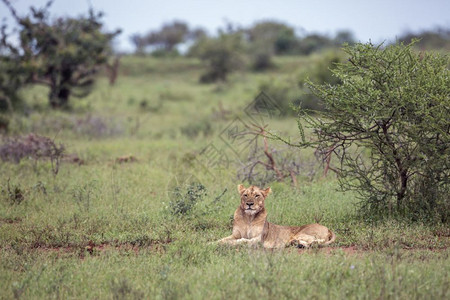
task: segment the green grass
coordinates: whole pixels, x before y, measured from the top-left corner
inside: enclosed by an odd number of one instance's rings
[[[11,117],[10,136],[32,132],[51,137],[65,145],[67,153],[75,154],[85,161],[82,165],[63,162],[57,175],[52,174],[50,162],[26,159],[17,164],[0,162],[0,298],[147,299],[252,298],[379,299],[446,299],[450,296],[449,230],[447,226],[396,221],[370,222],[358,214],[356,194],[338,192],[338,184],[332,172],[325,178],[310,149],[296,152],[311,172],[298,176],[298,188],[293,188],[288,180],[271,184],[273,192],[266,201],[270,221],[285,225],[299,225],[318,221],[335,231],[338,238],[331,250],[315,249],[300,251],[291,248],[280,251],[269,251],[259,248],[230,248],[207,244],[231,233],[231,217],[239,201],[237,190],[237,158],[219,137],[222,131],[235,117],[246,118],[242,110],[257,95],[260,82],[274,78],[293,78],[302,67],[310,63],[308,58],[289,57],[277,59],[278,68],[266,73],[236,73],[227,84],[202,85],[197,82],[203,66],[197,61],[185,59],[158,60],[150,58],[125,57],[123,61],[123,74],[115,87],[109,87],[104,79],[100,79],[93,93],[87,99],[74,100],[72,112],[53,112],[46,108],[46,90],[36,88],[23,92],[31,112],[28,117],[18,114]],[[183,196],[188,191],[182,180],[193,174],[206,189],[206,195],[197,197],[197,203],[187,216],[173,216],[167,206],[179,200],[170,197],[177,179]],[[201,150],[211,142],[230,156],[229,166],[203,168],[195,164]],[[295,140],[298,136],[294,118],[278,119],[267,119],[268,128]],[[8,194],[8,179],[10,187],[17,187],[24,198],[16,204]],[[115,159],[124,155],[133,155],[137,162],[119,164]],[[230,113],[218,117],[219,103]],[[283,147],[278,142],[270,140],[270,147]]]

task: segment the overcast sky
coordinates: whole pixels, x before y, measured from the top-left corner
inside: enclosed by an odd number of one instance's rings
[[[257,21],[266,20],[275,20],[284,22],[296,28],[297,32],[316,32],[333,35],[340,29],[350,29],[359,41],[366,42],[370,40],[374,42],[380,42],[384,40],[394,40],[398,36],[406,31],[415,31],[440,27],[450,28],[450,0],[378,0],[374,1],[354,0],[312,0],[308,1],[300,0],[280,0],[276,1],[254,0],[224,0],[220,1],[206,0],[163,0],[155,1],[133,0],[55,0],[51,9],[52,16],[76,16],[87,12],[90,6],[105,13],[104,21],[107,28],[112,29],[120,28],[124,31],[118,39],[117,45],[120,50],[132,50],[132,46],[129,42],[129,36],[134,33],[144,33],[150,30],[157,29],[164,23],[174,20],[183,20],[193,27],[201,27],[213,34],[227,22],[244,26],[250,25]],[[38,7],[43,6],[48,0],[10,0],[19,14],[26,14],[30,5]],[[0,19],[6,18],[9,24],[9,13],[3,3],[0,3]]]

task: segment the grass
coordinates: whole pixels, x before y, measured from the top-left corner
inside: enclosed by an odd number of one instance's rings
[[[240,167],[239,159],[245,160],[247,151],[237,156],[223,141],[223,130],[237,117],[247,120],[242,110],[257,96],[259,83],[274,78],[293,78],[297,70],[309,63],[308,58],[293,57],[277,59],[278,68],[266,73],[240,73],[232,76],[229,83],[206,85],[197,83],[203,66],[196,60],[157,60],[149,58],[124,57],[123,73],[116,86],[110,88],[102,78],[89,98],[75,102],[72,112],[53,112],[46,108],[45,90],[33,89],[23,92],[31,112],[28,117],[18,114],[11,117],[10,136],[32,132],[51,137],[65,145],[68,153],[77,155],[85,162],[81,165],[63,162],[57,175],[52,174],[50,162],[23,160],[18,164],[0,162],[0,298],[149,299],[249,298],[382,299],[449,299],[449,230],[447,226],[396,221],[372,222],[359,215],[357,209],[358,200],[354,194],[338,192],[338,183],[331,172],[325,179],[311,151],[300,150],[297,155],[312,167],[312,174],[298,176],[298,188],[293,188],[289,181],[271,183],[273,192],[266,201],[270,221],[286,225],[298,225],[319,221],[336,232],[338,239],[331,249],[269,251],[259,248],[230,248],[207,244],[231,233],[231,217],[238,203],[236,170]],[[169,207],[189,194],[189,183],[197,181],[205,187],[206,194],[196,196],[196,204],[183,216],[172,215]],[[210,143],[228,155],[228,164],[198,166],[203,157],[200,151]],[[277,119],[266,119],[269,128],[295,140],[298,136],[294,118]],[[13,202],[7,186],[8,181],[24,198]],[[116,158],[130,154],[138,161],[120,164]],[[220,104],[230,113],[219,114]],[[275,141],[269,141],[270,147],[282,147]],[[172,195],[176,186],[180,189],[176,199]]]

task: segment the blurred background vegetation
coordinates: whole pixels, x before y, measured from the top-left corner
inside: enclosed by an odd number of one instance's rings
[[[336,84],[337,80],[329,71],[334,65],[347,59],[340,48],[343,44],[354,44],[356,40],[351,30],[340,30],[333,36],[317,33],[299,35],[291,25],[278,21],[259,21],[247,27],[227,23],[213,36],[201,28],[193,28],[181,19],[163,24],[159,29],[151,30],[144,34],[133,34],[129,38],[135,48],[134,54],[115,52],[113,45],[114,38],[120,34],[120,30],[106,31],[102,19],[102,14],[91,9],[86,15],[78,17],[68,17],[50,16],[50,9],[52,2],[41,8],[31,8],[27,14],[18,14],[9,0],[2,0],[4,8],[9,10],[15,21],[15,37],[6,23],[2,25],[0,49],[0,111],[23,111],[24,107],[20,94],[23,88],[38,85],[48,86],[49,105],[53,108],[70,108],[69,98],[84,97],[90,93],[94,82],[100,75],[106,75],[112,85],[119,75],[120,60],[125,61],[124,57],[151,57],[163,60],[172,59],[177,57],[198,60],[203,70],[198,79],[203,83],[226,82],[232,72],[269,72],[281,67],[274,61],[275,57],[309,57],[310,63],[304,68],[298,68],[288,73],[294,74],[290,79],[264,80],[259,84],[260,89],[267,91],[285,110],[286,114],[293,113],[288,108],[291,103],[299,105],[299,97],[303,97],[302,106],[320,110],[321,106],[320,101],[313,96],[302,86],[308,76],[314,82]],[[418,32],[407,32],[397,38],[397,42],[409,43],[413,38],[421,41],[414,45],[418,51],[429,50],[450,51],[450,30],[445,28]],[[28,107],[33,101],[28,100]]]
[[[445,64],[450,48],[450,30],[446,28],[405,33],[382,45],[360,44],[350,29],[332,34],[301,32],[294,25],[278,20],[260,20],[243,27],[227,21],[217,32],[210,32],[177,18],[143,31],[129,36],[134,51],[120,52],[115,42],[125,34],[118,28],[107,28],[104,14],[92,9],[77,17],[51,14],[52,4],[16,11],[14,1],[0,0],[0,11],[11,16],[13,22],[3,23],[0,33],[0,272],[0,298],[176,299],[180,298],[319,299],[449,299],[449,293],[449,173],[448,78]],[[231,249],[208,244],[230,233],[232,215],[238,203],[237,183],[271,186],[273,191],[266,203],[271,222],[290,226],[321,222],[339,236],[332,248],[275,252],[244,248]],[[400,147],[409,160],[413,186],[403,199],[414,199],[402,215],[389,198],[369,198],[356,189],[338,193],[339,155],[358,153],[357,166],[363,168],[349,184],[371,182],[364,174],[377,149],[377,127],[394,111],[399,122],[389,126],[394,142],[378,148],[387,153]],[[395,154],[387,161],[375,160],[379,191],[394,191],[398,184]],[[226,143],[228,134],[239,121],[247,122],[242,139],[250,144],[240,154]],[[333,146],[337,137],[352,140],[355,128],[375,138],[374,149],[344,142],[340,151]],[[277,109],[274,115],[265,115],[261,124],[250,118],[260,96]],[[227,158],[214,165],[207,165],[208,149],[217,150]],[[339,119],[343,126],[308,128],[305,120],[320,123]],[[302,139],[315,147],[291,147],[287,143],[299,146]],[[299,119],[299,112],[307,112],[308,119]],[[369,199],[371,207],[360,213]],[[398,94],[411,96],[403,100]]]

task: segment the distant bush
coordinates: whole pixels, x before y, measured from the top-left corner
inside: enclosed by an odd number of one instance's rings
[[[291,53],[297,45],[298,38],[296,37],[294,28],[281,22],[269,21],[263,21],[257,23],[245,30],[248,37],[249,42],[253,45],[252,48],[266,51],[266,53],[276,54],[279,55]]]
[[[450,50],[450,29],[439,28],[435,30],[427,30],[420,32],[412,33],[414,32],[408,32],[399,37],[400,42],[410,43],[411,41],[419,39],[419,41],[414,45],[421,50],[438,50],[442,49],[447,51]]]
[[[242,34],[238,32],[227,33],[221,32],[218,37],[212,38],[203,38],[198,43],[191,51],[191,55],[199,57],[206,65],[207,70],[200,78],[200,82],[205,83],[209,83],[219,81],[226,81],[228,75],[232,72],[242,68],[245,61],[243,57],[244,55],[244,42]]]
[[[185,125],[181,128],[181,133],[186,136],[191,138],[195,138],[201,134],[205,137],[211,135],[213,131],[212,124],[211,126],[211,121],[208,119],[202,119],[204,120],[194,121]]]
[[[251,58],[251,66],[252,70],[257,71],[263,71],[271,68],[274,67],[274,62],[273,64],[272,58],[273,54],[269,51],[265,49],[258,49],[254,51],[256,52],[252,52],[250,56]]]
[[[44,159],[50,160],[52,164],[52,169],[55,174],[57,174],[59,170],[59,164],[65,150],[65,146],[61,144],[57,145],[50,138],[33,134],[28,134],[30,135],[20,137],[7,139],[4,144],[0,146],[0,160],[18,163],[25,158],[30,158],[36,161]]]
[[[188,24],[182,21],[174,21],[163,24],[160,29],[151,31],[144,35],[134,34],[129,38],[136,48],[135,53],[141,55],[150,50],[151,54],[157,57],[162,57],[178,55],[177,45],[188,42],[196,41],[198,39],[206,35],[203,29],[199,28],[191,29]]]
[[[344,53],[335,51],[330,51],[314,58],[312,65],[302,70],[299,76],[299,86],[302,91],[301,96],[295,104],[298,107],[304,109],[308,109],[316,111],[320,111],[325,109],[324,105],[321,99],[317,97],[312,93],[309,90],[305,83],[309,80],[318,84],[327,84],[333,86],[340,83],[341,81],[338,77],[334,76],[332,70],[335,69],[337,64],[344,62]]]
[[[295,80],[291,79],[280,79],[270,78],[272,79],[262,82],[259,86],[259,91],[263,91],[274,101],[275,101],[279,108],[282,116],[295,115],[295,111],[293,107],[299,105],[299,101],[301,93]]]

